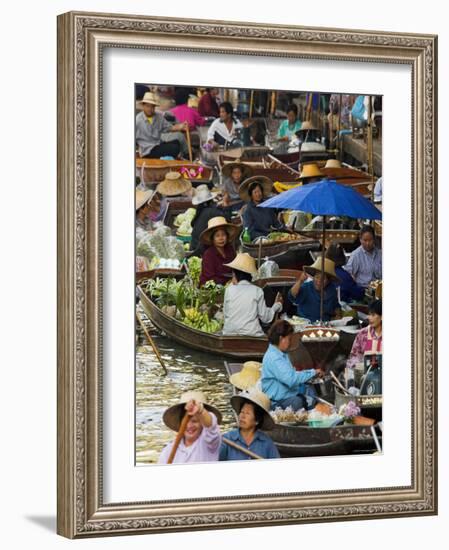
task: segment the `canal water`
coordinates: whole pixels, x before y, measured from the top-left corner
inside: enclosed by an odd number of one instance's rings
[[[226,358],[189,349],[160,334],[140,310],[146,327],[159,349],[168,371],[166,376],[142,330],[138,326],[136,348],[136,465],[144,465],[156,463],[163,447],[175,437],[176,433],[166,427],[162,420],[163,413],[167,407],[177,403],[181,394],[190,390],[201,390],[206,395],[208,402],[218,408],[224,417],[221,426],[222,434],[235,426],[235,418],[230,404],[233,388],[229,381],[223,364]]]

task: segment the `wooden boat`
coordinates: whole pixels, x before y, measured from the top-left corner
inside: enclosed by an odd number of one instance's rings
[[[371,430],[369,426],[347,424],[326,428],[318,428],[305,425],[293,425],[287,424],[277,424],[273,430],[265,432],[272,438],[278,449],[281,457],[299,457],[322,456],[369,453],[375,452],[376,448]],[[229,376],[240,371],[243,365],[236,363],[225,362],[226,371]],[[377,439],[381,440],[380,434]]]
[[[242,252],[248,252],[253,258],[258,258],[260,254],[262,260],[268,257],[268,259],[274,261],[282,268],[298,269],[303,265],[307,265],[310,261],[310,251],[319,250],[320,246],[320,242],[315,238],[307,237],[301,234],[295,240],[273,243],[267,243],[261,245],[241,242]]]
[[[199,350],[208,353],[235,358],[248,359],[260,359],[266,351],[268,344],[267,337],[227,336],[207,333],[197,330],[182,323],[176,319],[166,314],[148,297],[140,286],[137,286],[142,307],[146,314],[157,328],[165,333],[175,341],[187,347]]]
[[[143,170],[143,176],[146,183],[150,183],[159,182],[163,180],[166,174],[170,171],[174,171],[181,172],[182,169],[192,170],[194,173],[192,177],[188,177],[194,186],[212,181],[213,169],[198,162],[191,162],[183,160],[164,160],[158,159],[136,158],[136,170],[140,176]],[[197,174],[201,166],[202,170],[201,174]]]
[[[351,229],[326,229],[325,236],[326,248],[332,242],[341,244],[340,245],[348,252],[353,250],[359,246],[359,230]],[[317,240],[321,243],[322,237],[322,229],[314,229],[312,230],[305,230],[299,231],[299,234],[309,238]]]

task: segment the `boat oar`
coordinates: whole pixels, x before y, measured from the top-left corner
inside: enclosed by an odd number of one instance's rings
[[[333,372],[333,371],[330,370],[331,377],[332,377],[336,386],[340,389],[347,395],[351,395],[351,394],[340,382]]]
[[[184,435],[189,419],[190,418],[188,413],[186,412],[182,420],[176,437],[172,448],[168,459],[167,464],[171,464],[173,461],[176,454],[176,452],[181,440]]]
[[[139,314],[136,309],[136,317],[140,325],[143,330],[146,337],[153,349],[166,375],[168,374],[168,371],[163,360],[157,347],[154,341],[151,336],[148,332]]]
[[[264,459],[263,457],[239,445],[228,439],[223,437],[222,440],[224,443],[230,446],[255,459]]]
[[[188,147],[189,157],[190,162],[193,162],[193,158],[191,142],[190,130],[188,125],[186,122],[186,129],[185,127],[187,143]]]

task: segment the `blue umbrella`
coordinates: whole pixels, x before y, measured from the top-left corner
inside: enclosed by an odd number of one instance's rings
[[[325,234],[325,215],[342,216],[375,220],[382,219],[382,214],[372,203],[350,187],[338,183],[334,180],[325,179],[318,182],[296,187],[271,198],[258,205],[259,207],[274,208],[287,208],[323,216],[322,261],[321,277],[324,278]],[[324,289],[322,285],[321,290],[320,318],[323,319],[323,301]]]
[[[382,214],[371,202],[349,186],[339,184],[334,180],[325,179],[318,182],[296,187],[271,198],[258,205],[259,207],[280,208],[286,208],[324,216],[329,215],[346,216],[354,218],[373,219],[382,219]]]

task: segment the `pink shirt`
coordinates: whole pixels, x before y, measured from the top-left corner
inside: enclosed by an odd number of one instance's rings
[[[194,130],[198,126],[204,126],[205,122],[204,118],[200,115],[196,109],[189,107],[185,104],[174,107],[171,110],[171,112],[176,118],[179,122],[187,122],[190,130]]]
[[[201,462],[218,461],[220,445],[221,445],[221,435],[217,420],[214,414],[210,412],[212,419],[212,425],[208,428],[203,426],[202,432],[197,440],[191,445],[186,448],[183,438],[181,441],[176,452],[173,463],[194,463]],[[158,462],[160,464],[167,464],[174,441],[165,446],[161,453]]]
[[[346,366],[350,368],[354,368],[358,362],[361,362],[365,353],[382,353],[382,336],[378,337],[372,327],[368,326],[360,330],[354,341]]]

